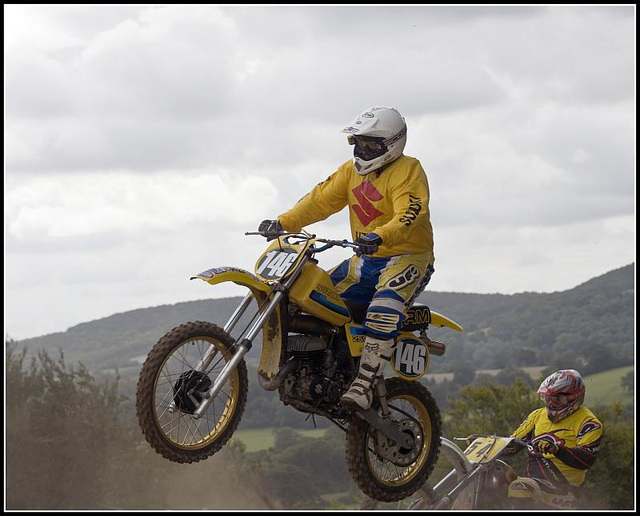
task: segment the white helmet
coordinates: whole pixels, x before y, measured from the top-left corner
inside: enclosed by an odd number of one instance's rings
[[[366,110],[353,120],[342,132],[349,133],[348,142],[354,145],[354,165],[358,174],[365,175],[395,160],[401,156],[406,143],[406,137],[407,127],[404,119],[396,109],[382,106],[378,106]]]

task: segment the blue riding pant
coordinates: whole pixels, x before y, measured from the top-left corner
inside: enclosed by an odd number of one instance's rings
[[[354,256],[333,268],[330,272],[330,276],[336,290],[343,299],[359,304],[369,304],[364,325],[366,334],[382,340],[395,338],[403,324],[406,315],[406,311],[429,282],[435,270],[432,264],[427,263],[426,257],[419,255],[403,255],[386,257]]]

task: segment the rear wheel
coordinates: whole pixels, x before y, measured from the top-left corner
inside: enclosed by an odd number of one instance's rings
[[[427,389],[419,382],[410,382],[397,378],[385,379],[388,401],[392,419],[398,428],[412,437],[414,442],[413,448],[407,449],[400,447],[393,449],[386,445],[386,454],[382,454],[378,445],[384,441],[384,436],[355,414],[350,422],[346,444],[346,456],[351,474],[362,491],[372,499],[385,502],[392,502],[404,499],[414,493],[424,485],[436,464],[439,452],[441,429],[441,416],[437,404]],[[373,408],[378,408],[375,400]]]
[[[237,427],[246,404],[248,385],[246,365],[243,359],[233,372],[227,382],[200,418],[194,418],[194,412],[231,356],[229,350],[233,342],[232,338],[218,326],[207,322],[190,322],[175,328],[162,337],[152,349],[143,365],[137,386],[136,407],[140,426],[146,439],[156,451],[169,460],[182,463],[195,462],[207,458],[221,449],[230,438]],[[213,353],[213,359],[205,370],[199,371],[198,363],[202,361],[206,353]]]

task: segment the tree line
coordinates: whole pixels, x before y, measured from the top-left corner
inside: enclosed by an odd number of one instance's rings
[[[261,509],[265,510],[357,507],[363,497],[350,478],[344,459],[344,434],[333,426],[323,438],[307,438],[285,427],[277,431],[273,449],[249,453],[239,440],[233,439],[222,451],[205,461],[194,464],[176,464],[159,457],[144,440],[135,420],[133,399],[122,394],[118,377],[96,380],[82,364],[69,366],[62,351],[56,359],[43,350],[27,362],[25,350],[19,351],[15,343],[8,342],[6,349],[6,507],[11,510],[72,510]],[[475,378],[470,381],[460,372],[454,397],[448,398],[444,420],[444,435],[448,437],[484,432],[508,435],[533,408],[539,406],[534,390],[524,377],[503,378],[503,384]],[[619,405],[608,407],[591,407],[606,426],[599,458],[587,477],[583,508],[629,509],[633,507],[633,419]],[[256,411],[269,411],[268,397],[256,396],[262,403],[248,408],[245,417]],[[290,408],[285,408],[291,414],[300,415]],[[253,388],[252,396],[261,391]],[[283,418],[278,424],[288,424]]]

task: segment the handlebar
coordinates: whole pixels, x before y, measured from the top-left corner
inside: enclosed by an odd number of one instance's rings
[[[465,437],[453,437],[453,440],[461,441],[465,441],[468,445],[476,439],[482,437],[495,437],[494,435],[490,434],[470,434],[469,436]]]
[[[350,248],[359,249],[358,245],[352,242],[347,241],[346,239],[340,240],[320,239],[316,239],[316,241],[327,244],[319,248],[314,249],[315,253],[321,252],[332,247],[337,246],[345,248]]]
[[[454,437],[453,440],[465,441],[468,445],[476,439],[480,437],[495,437],[494,435],[486,434],[472,434],[466,437]],[[522,448],[527,448],[529,452],[533,452],[534,448],[529,441],[523,439],[517,438],[512,438],[511,444],[512,442],[518,445]]]
[[[359,249],[358,245],[345,239],[341,240],[336,240],[317,238],[315,234],[301,233],[293,233],[282,231],[265,233],[267,232],[244,232],[248,236],[257,235],[272,239],[277,238],[290,236],[297,237],[308,240],[314,239],[318,242],[326,244],[320,247],[311,249],[312,253],[317,253],[322,252],[332,247],[337,246],[345,248],[350,248]]]
[[[535,450],[533,445],[528,441],[522,439],[516,438],[514,438],[512,442],[516,443],[523,448],[527,448],[527,451],[532,454]]]

